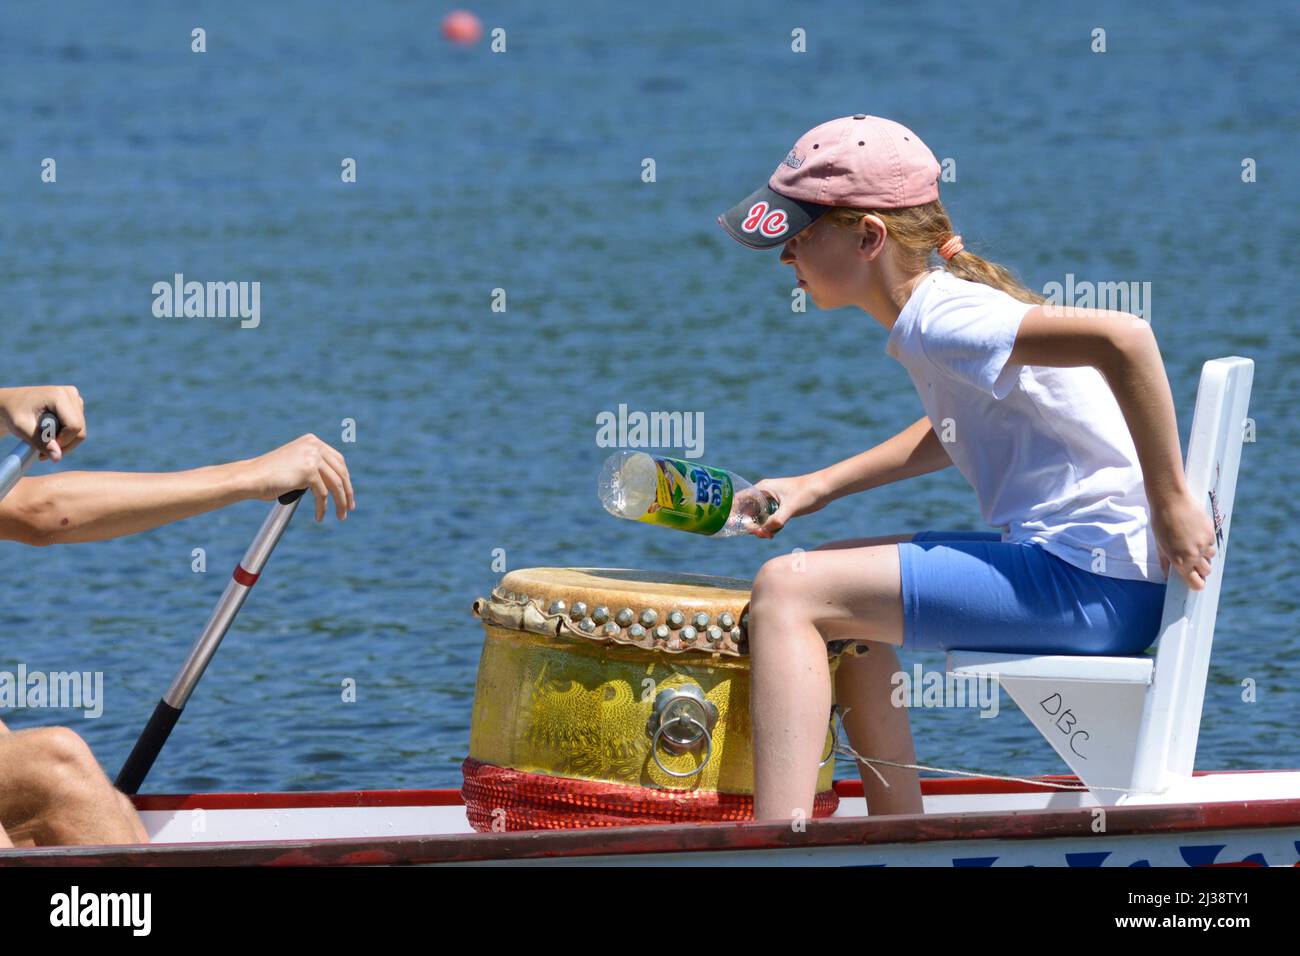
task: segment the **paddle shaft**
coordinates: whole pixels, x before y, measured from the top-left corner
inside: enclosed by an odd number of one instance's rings
[[[0,499],[4,498],[25,474],[38,454],[38,450],[35,446],[21,440],[0,462]],[[55,413],[47,411],[42,413],[38,421],[37,437],[42,438],[47,435],[54,438],[62,428],[62,424]]]
[[[167,740],[187,702],[286,528],[306,489],[286,493],[279,497],[235,570],[213,612],[186,660],[158,704],[118,775],[115,786],[128,796],[136,794]]]

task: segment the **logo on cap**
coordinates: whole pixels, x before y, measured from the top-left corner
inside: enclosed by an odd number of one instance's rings
[[[793,147],[783,161],[784,164],[794,169],[798,169],[803,164],[805,156]]]
[[[759,201],[750,208],[746,217],[739,227],[748,234],[759,230],[765,237],[774,238],[780,236],[789,228],[786,213],[779,209],[769,209],[767,202]]]

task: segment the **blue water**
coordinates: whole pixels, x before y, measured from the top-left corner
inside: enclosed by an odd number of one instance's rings
[[[789,270],[732,242],[713,219],[765,179],[804,129],[858,110],[901,119],[958,168],[943,196],[970,248],[1013,267],[1035,288],[1055,280],[1146,281],[1185,446],[1200,364],[1223,354],[1255,358],[1256,444],[1246,445],[1198,760],[1203,769],[1298,766],[1296,476],[1300,468],[1296,146],[1300,124],[1293,72],[1300,19],[1291,3],[1212,10],[1127,4],[824,4],[810,9],[774,2],[478,5],[485,26],[507,28],[507,53],[447,45],[438,32],[443,6],[424,3],[86,3],[6,4],[0,14],[0,383],[75,383],[87,398],[91,437],[64,469],[175,470],[254,456],[310,430],[345,451],[359,502],[348,522],[316,525],[302,509],[203,681],[146,787],[155,790],[459,786],[481,637],[469,603],[494,585],[493,549],[504,548],[508,565],[612,565],[751,576],[769,556],[843,537],[981,525],[973,494],[955,469],[862,494],[794,523],[775,540],[711,540],[612,520],[595,503],[596,414],[618,408],[705,412],[705,459],[754,478],[811,472],[893,435],[923,413],[904,370],[884,354],[884,330],[861,311],[791,313]],[[249,503],[108,543],[38,549],[0,543],[0,669],[103,671],[107,706],[98,720],[69,711],[4,711],[11,728],[66,722],[114,773],[201,626],[268,506]],[[921,762],[1017,774],[1064,769],[1007,698],[996,722],[967,709],[913,712]],[[261,282],[261,322],[153,317],[151,286],[179,272],[192,279]],[[206,28],[208,53],[189,52],[193,27]],[[341,158],[357,159],[358,182],[340,182]],[[40,182],[42,158],[56,158],[58,183]],[[1107,29],[1107,53],[1089,52],[1095,26]],[[789,51],[793,28],[807,30],[807,54]],[[207,549],[208,574],[189,570],[195,547]],[[1244,157],[1257,161],[1258,182],[1240,181]],[[657,182],[641,182],[643,158],[656,160]],[[345,678],[358,683],[357,703],[340,701]],[[345,418],[357,421],[357,442],[340,442]],[[507,290],[507,312],[491,310],[494,288]],[[1244,680],[1258,684],[1258,702],[1241,702]]]

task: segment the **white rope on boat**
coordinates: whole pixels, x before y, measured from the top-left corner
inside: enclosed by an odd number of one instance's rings
[[[832,749],[832,754],[849,758],[868,766],[886,788],[892,787],[872,764],[882,764],[899,768],[920,770],[942,774],[1007,781],[1071,791],[1110,791],[1122,793],[1138,792],[1126,788],[1080,785],[1046,781],[1039,779],[996,774],[897,762],[876,758],[867,758],[859,754],[846,742],[840,739]],[[843,730],[843,720],[850,708],[844,708],[841,712],[841,730]]]

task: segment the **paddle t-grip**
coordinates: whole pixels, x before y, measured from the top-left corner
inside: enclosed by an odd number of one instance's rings
[[[39,447],[43,450],[48,441],[56,438],[63,428],[63,424],[55,411],[47,410],[42,412],[38,418],[35,436]]]

